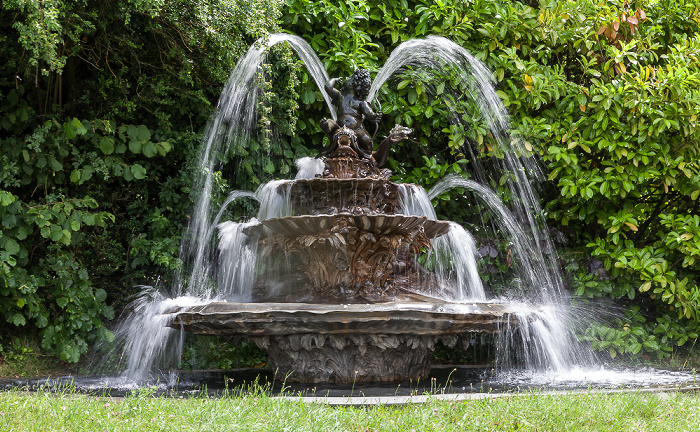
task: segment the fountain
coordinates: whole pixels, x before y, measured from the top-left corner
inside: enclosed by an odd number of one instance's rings
[[[411,129],[396,125],[373,153],[372,138],[363,127],[363,120],[376,121],[379,117],[364,100],[369,89],[369,73],[359,70],[344,82],[342,92],[334,88],[339,79],[330,80],[324,87],[337,109],[344,113],[342,126],[332,119],[323,120],[321,127],[329,137],[330,145],[322,159],[325,168],[316,177],[275,184],[273,201],[283,200],[290,215],[265,219],[245,227],[243,235],[235,240],[251,244],[259,256],[247,263],[250,267],[265,260],[252,282],[250,302],[215,302],[168,311],[174,315],[168,326],[194,333],[245,337],[267,351],[271,368],[289,381],[346,383],[400,381],[427,377],[435,343],[439,340],[452,347],[471,332],[495,332],[512,310],[507,304],[482,302],[467,304],[443,300],[453,288],[424,268],[416,257],[430,253],[433,240],[450,232],[450,223],[418,215],[406,214],[399,185],[388,180],[392,172],[381,168],[392,145],[408,138]],[[223,267],[229,267],[227,248],[241,249],[238,243],[221,242]]]
[[[397,124],[377,147],[363,124],[378,124],[383,114],[373,109],[370,102],[380,86],[400,68],[409,65],[439,67],[447,62],[462,68],[466,81],[475,81],[473,97],[484,101],[484,114],[497,140],[507,136],[502,106],[486,79],[484,67],[460,48],[442,37],[411,41],[398,47],[372,85],[367,71],[357,70],[351,78],[331,80],[305,41],[290,35],[273,35],[264,43],[257,43],[238,64],[220,100],[217,113],[211,120],[200,156],[201,175],[194,187],[200,191],[182,249],[182,258],[191,264],[191,272],[179,274],[167,307],[160,298],[152,309],[159,330],[145,331],[143,318],[139,329],[127,327],[129,367],[125,375],[142,380],[178,330],[196,334],[221,335],[252,341],[268,353],[269,365],[282,380],[311,383],[389,382],[427,377],[435,343],[468,347],[474,332],[496,333],[507,329],[504,346],[518,345],[513,336],[522,325],[526,357],[538,359],[537,367],[557,366],[572,361],[572,336],[561,321],[564,313],[546,314],[521,302],[488,300],[477,272],[474,240],[460,225],[437,219],[427,194],[421,187],[390,182],[391,172],[383,167],[392,146],[408,138],[412,130]],[[299,54],[322,92],[332,116],[319,124],[331,143],[317,159],[301,162],[298,179],[270,181],[255,193],[234,191],[220,209],[213,209],[211,194],[217,154],[243,144],[253,133],[259,88],[255,86],[256,73],[267,48],[285,41]],[[511,185],[518,197],[516,212],[528,227],[520,228],[514,217],[485,185],[451,178],[435,192],[454,186],[465,187],[482,196],[504,222],[503,229],[514,235],[523,283],[541,290],[540,303],[553,301],[562,286],[550,259],[544,256],[536,218],[537,202],[528,184],[527,172],[515,156],[506,153],[502,169],[513,172]],[[227,205],[244,196],[261,202],[257,217],[243,223],[220,220]],[[134,353],[148,352],[148,359],[133,359]],[[174,330],[162,335],[163,322]],[[213,234],[218,230],[218,247]]]

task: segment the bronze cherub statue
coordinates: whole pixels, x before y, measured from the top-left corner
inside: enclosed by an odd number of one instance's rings
[[[368,71],[364,69],[357,69],[350,78],[333,78],[324,87],[338,111],[339,120],[325,119],[321,120],[321,127],[330,139],[330,147],[319,156],[338,157],[350,157],[350,150],[360,159],[366,160],[370,167],[369,172],[373,172],[384,164],[392,145],[407,139],[412,130],[408,128],[396,125],[373,153],[373,138],[362,125],[365,120],[374,123],[376,132],[382,117],[382,111],[375,112],[366,100],[371,86],[371,79]],[[340,90],[336,89],[336,85],[342,81]],[[339,143],[339,138],[343,138],[347,142]],[[339,150],[341,154],[336,154]]]
[[[339,122],[329,119],[324,119],[321,123],[321,128],[331,140],[331,148],[329,152],[333,151],[335,146],[332,140],[338,129],[344,126],[353,131],[356,137],[359,157],[371,158],[372,150],[372,137],[368,134],[363,125],[364,120],[373,122],[377,128],[383,113],[375,112],[366,100],[371,86],[371,79],[368,71],[364,69],[358,69],[348,79],[335,78],[326,83],[324,89],[331,99],[338,112]],[[342,80],[342,85],[340,91],[334,87]]]

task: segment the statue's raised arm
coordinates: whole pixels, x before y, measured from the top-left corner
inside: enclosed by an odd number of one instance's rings
[[[340,78],[334,78],[328,81],[324,86],[325,91],[330,97],[333,103],[336,107],[342,106],[342,99],[343,97],[340,91],[335,88],[336,84],[344,79],[339,77]]]

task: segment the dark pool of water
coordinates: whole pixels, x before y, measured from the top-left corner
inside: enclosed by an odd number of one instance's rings
[[[521,370],[495,370],[491,368],[457,366],[451,367],[441,366],[432,368],[430,377],[424,380],[385,384],[309,384],[287,383],[276,379],[270,371],[259,369],[243,369],[228,371],[199,371],[162,374],[146,382],[135,382],[123,377],[62,377],[43,379],[26,379],[0,380],[0,389],[24,389],[33,391],[76,392],[94,395],[117,397],[141,394],[163,395],[175,397],[210,396],[253,392],[263,390],[273,395],[336,397],[364,396],[368,397],[387,396],[406,396],[449,393],[496,393],[535,390],[615,389],[654,388],[686,388],[698,385],[694,371],[677,371],[646,368],[631,369],[615,368],[572,368],[568,371],[546,372],[537,372]]]

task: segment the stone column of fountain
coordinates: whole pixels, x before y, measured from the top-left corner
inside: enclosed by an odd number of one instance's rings
[[[387,180],[392,173],[382,167],[391,145],[407,138],[412,130],[397,125],[373,153],[372,139],[362,125],[363,120],[378,122],[381,117],[363,100],[369,88],[367,72],[358,72],[342,83],[341,91],[334,88],[340,79],[331,80],[324,88],[342,115],[340,121],[324,120],[321,126],[329,137],[331,145],[322,158],[325,166],[323,173],[314,178],[280,184],[275,192],[288,197],[291,216],[266,219],[247,229],[248,241],[257,242],[262,265],[254,285],[252,303],[217,302],[177,310],[169,326],[199,334],[231,335],[249,339],[268,352],[269,363],[278,378],[292,381],[314,383],[382,382],[425,378],[429,373],[434,344],[440,340],[453,347],[462,335],[472,332],[495,332],[502,321],[515,320],[508,305],[497,303],[454,303],[428,296],[447,289],[414,258],[431,250],[432,240],[448,232],[451,223],[403,213],[399,185]]]

